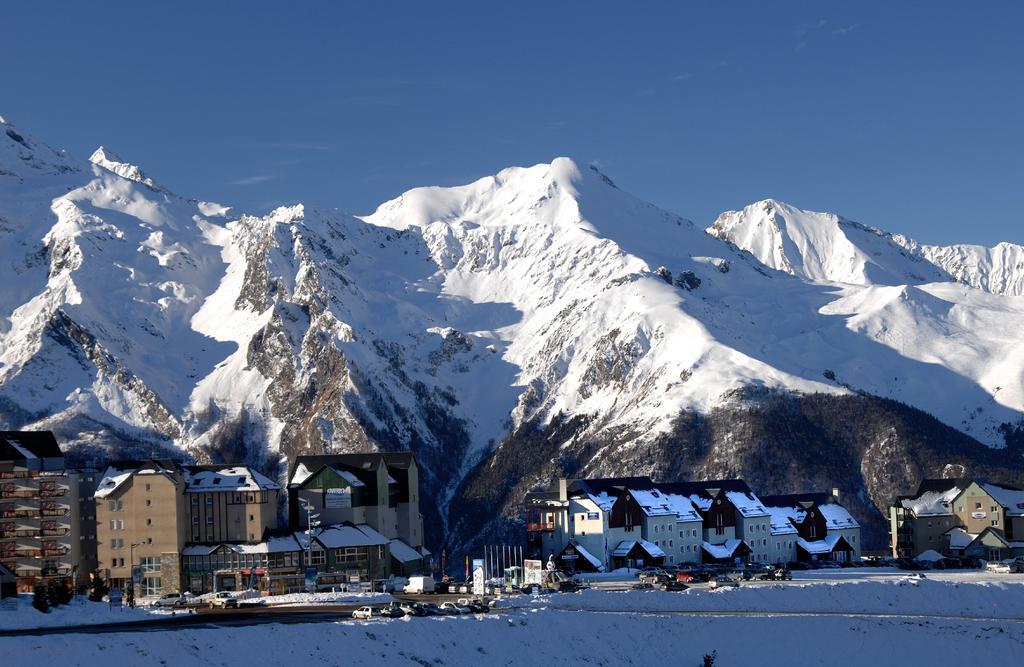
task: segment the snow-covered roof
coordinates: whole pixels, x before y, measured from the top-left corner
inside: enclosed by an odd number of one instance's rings
[[[802,509],[794,507],[776,507],[768,506],[766,508],[770,515],[770,528],[772,535],[796,534],[798,532],[793,522],[801,523],[805,513]]]
[[[129,479],[134,471],[133,469],[126,470],[110,466],[106,470],[94,494],[94,498],[104,498],[108,496],[120,487],[125,482]]]
[[[337,548],[384,545],[389,543],[389,540],[367,524],[352,525],[348,524],[338,524],[325,527],[315,532],[313,538],[325,548]],[[306,548],[306,540],[307,536],[305,531],[295,531],[294,536],[302,548]]]
[[[617,499],[617,496],[610,496],[607,492],[603,491],[599,494],[587,494],[587,497],[599,507],[602,511],[607,512],[611,510],[612,506]]]
[[[652,558],[665,557],[665,553],[660,548],[648,541],[642,539],[640,540],[625,540],[620,542],[610,555],[620,557],[626,557],[635,546],[640,545]]]
[[[981,484],[982,488],[1004,507],[1008,516],[1024,516],[1024,491],[1020,490],[1006,488],[991,484]]]
[[[738,539],[731,539],[721,544],[713,544],[706,542],[702,542],[702,549],[716,559],[724,559],[733,557],[738,547],[742,544],[742,540]]]
[[[423,556],[418,552],[400,539],[392,539],[390,542],[390,552],[392,557],[403,563],[407,563],[421,560]]]
[[[817,506],[819,510],[825,519],[827,530],[836,530],[848,528],[857,528],[859,525],[846,508],[841,505],[834,503],[824,503]]]
[[[907,498],[900,501],[903,507],[913,512],[915,516],[934,516],[949,515],[953,513],[951,504],[953,499],[961,493],[961,489],[955,486],[945,491],[928,491],[915,498]]]
[[[300,462],[297,465],[290,481],[290,484],[294,484],[296,485],[301,484],[312,475],[314,471],[308,469],[304,463]]]
[[[255,544],[241,543],[226,543],[211,545],[189,545],[183,548],[181,554],[185,556],[201,556],[208,555],[222,546],[241,554],[253,554],[274,553],[293,552],[302,550],[299,543],[293,535],[272,537],[267,540]]]
[[[584,558],[594,567],[600,571],[604,571],[604,567],[600,560],[593,555],[582,546],[579,544],[574,542],[574,547],[580,556]]]
[[[699,494],[690,494],[689,499],[694,506],[699,508],[702,511],[706,511],[711,508],[712,498]]]
[[[186,470],[186,492],[245,491],[276,490],[282,488],[277,483],[246,466],[234,466],[224,468],[212,469],[194,468]]]
[[[915,556],[914,560],[925,562],[933,562],[941,560],[945,558],[943,555],[932,549],[928,549]]]
[[[978,535],[967,532],[963,527],[956,527],[945,532],[949,539],[949,548],[959,550],[965,549],[968,546],[976,539]]]
[[[796,543],[809,554],[816,555],[831,553],[835,548],[838,542],[843,539],[842,535],[830,535],[821,540],[809,541],[802,538],[797,538]]]
[[[745,518],[749,518],[769,516],[769,512],[753,492],[749,493],[738,491],[726,491],[725,494],[728,499]]]
[[[647,516],[665,516],[674,515],[678,522],[701,521],[700,516],[690,499],[685,496],[677,494],[665,493],[656,488],[644,490],[628,489]]]

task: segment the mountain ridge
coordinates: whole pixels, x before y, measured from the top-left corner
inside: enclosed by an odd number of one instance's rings
[[[1010,334],[1024,324],[1024,303],[962,285],[889,235],[827,213],[810,221],[830,228],[829,245],[807,233],[797,262],[785,254],[755,253],[618,189],[606,175],[563,158],[530,167],[513,167],[463,186],[414,188],[361,217],[294,204],[257,217],[172,194],[106,151],[92,163],[75,161],[6,124],[0,138],[0,233],[8,242],[0,263],[22,279],[0,290],[0,422],[7,428],[53,427],[73,450],[94,457],[159,450],[204,460],[241,459],[273,474],[298,453],[411,448],[422,462],[424,493],[438,500],[428,517],[447,537],[481,535],[460,501],[488,466],[497,466],[522,433],[545,432],[565,451],[588,452],[601,470],[642,465],[636,455],[673,433],[680,415],[705,415],[729,405],[741,412],[751,389],[797,396],[878,396],[909,404],[998,451],[1024,406],[1024,355]],[[722,236],[761,223],[780,244],[800,210],[774,201],[751,205],[719,227]],[[891,252],[879,260],[840,232]],[[826,280],[836,270],[860,283]],[[536,483],[556,469],[545,463]]]

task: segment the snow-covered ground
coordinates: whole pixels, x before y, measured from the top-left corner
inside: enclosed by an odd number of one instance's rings
[[[265,597],[266,604],[272,606],[297,606],[351,604],[379,604],[391,602],[393,598],[389,593],[372,593],[323,592],[319,593],[298,593]]]
[[[134,609],[126,607],[111,609],[106,602],[92,602],[83,597],[77,597],[70,604],[51,609],[48,613],[41,613],[32,606],[32,595],[22,595],[12,599],[5,599],[0,606],[0,630],[59,627],[77,625],[137,621],[165,617],[171,613],[169,609],[138,606]]]
[[[1024,643],[1024,581],[974,582],[958,580],[881,580],[753,586],[734,591],[670,593],[637,591],[619,593],[595,591],[505,601],[508,607],[495,614],[450,617],[207,629],[121,634],[0,638],[0,654],[20,656],[36,665],[59,661],[62,665],[311,664],[527,665],[584,664],[700,665],[704,654],[717,651],[717,665],[913,665],[1014,664]],[[942,617],[974,614],[986,620]],[[607,611],[577,611],[581,606]],[[721,615],[719,608],[742,615]]]

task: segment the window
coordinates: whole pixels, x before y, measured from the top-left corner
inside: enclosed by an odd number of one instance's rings
[[[151,501],[150,499],[146,499],[145,502],[145,506],[147,507],[151,506]]]
[[[141,584],[141,596],[156,596],[160,594],[162,589],[160,577],[143,577]]]
[[[252,514],[249,515],[249,520],[250,522],[254,521],[254,515]]]
[[[140,566],[143,573],[160,573],[161,569],[161,561],[159,557],[142,557],[140,560]]]
[[[146,485],[145,483],[145,491],[149,492],[151,489],[151,485],[147,483]]]
[[[310,561],[310,565],[322,565],[326,563],[326,552],[323,550],[318,548],[314,548],[309,551]]]
[[[208,515],[207,518],[207,525],[211,527],[214,522],[214,518],[212,515]]]
[[[205,503],[208,507],[213,505],[213,497],[208,495],[205,500],[207,501]]]
[[[975,509],[979,509],[978,510],[982,509],[982,505],[981,502],[976,502],[975,505]]]
[[[998,524],[998,518],[994,519],[992,519],[991,524],[993,526],[997,526]]]
[[[997,512],[998,510],[999,509],[995,506],[992,506],[990,511],[993,512]]]
[[[191,498],[191,504],[194,505],[198,505],[198,496],[192,493]]]
[[[146,525],[148,526],[152,525],[152,520],[151,518],[147,518],[146,521]]]

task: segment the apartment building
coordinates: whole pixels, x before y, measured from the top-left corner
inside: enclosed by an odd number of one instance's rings
[[[0,431],[0,561],[16,574],[19,591],[28,592],[38,582],[57,578],[71,585],[85,583],[95,564],[96,546],[92,526],[94,511],[89,493],[94,480],[92,471],[67,470],[64,457],[53,434],[47,431]]]
[[[771,515],[771,531],[770,548],[773,562],[833,560],[840,562],[854,562],[859,560],[862,546],[859,525],[846,508],[839,503],[839,489],[833,489],[831,493],[810,493],[770,496],[762,496],[761,501]]]
[[[1024,554],[1024,490],[970,479],[942,479],[938,480],[923,480],[915,494],[899,496],[889,508],[891,551],[895,557],[912,558],[927,550],[933,550],[951,557],[973,557],[988,560],[998,560]]]
[[[180,591],[183,584],[205,590],[212,589],[213,572],[198,573],[181,569],[181,555],[187,546],[226,543],[256,543],[262,540],[266,531],[277,527],[280,485],[246,466],[227,465],[209,466],[185,466],[169,460],[119,462],[108,467],[95,491],[98,558],[102,574],[112,586],[125,587],[135,578],[140,597]]]
[[[774,532],[774,516],[743,480],[718,480],[701,482],[657,483],[646,477],[569,480],[559,480],[555,489],[528,493],[524,502],[524,516],[527,535],[527,552],[532,558],[555,559],[563,569],[610,569],[651,565],[672,565],[690,563],[780,562],[783,552],[778,545],[785,542]],[[792,536],[793,549],[800,538],[798,527],[786,518],[785,524]],[[859,527],[854,522],[841,528],[856,532],[859,542]]]

